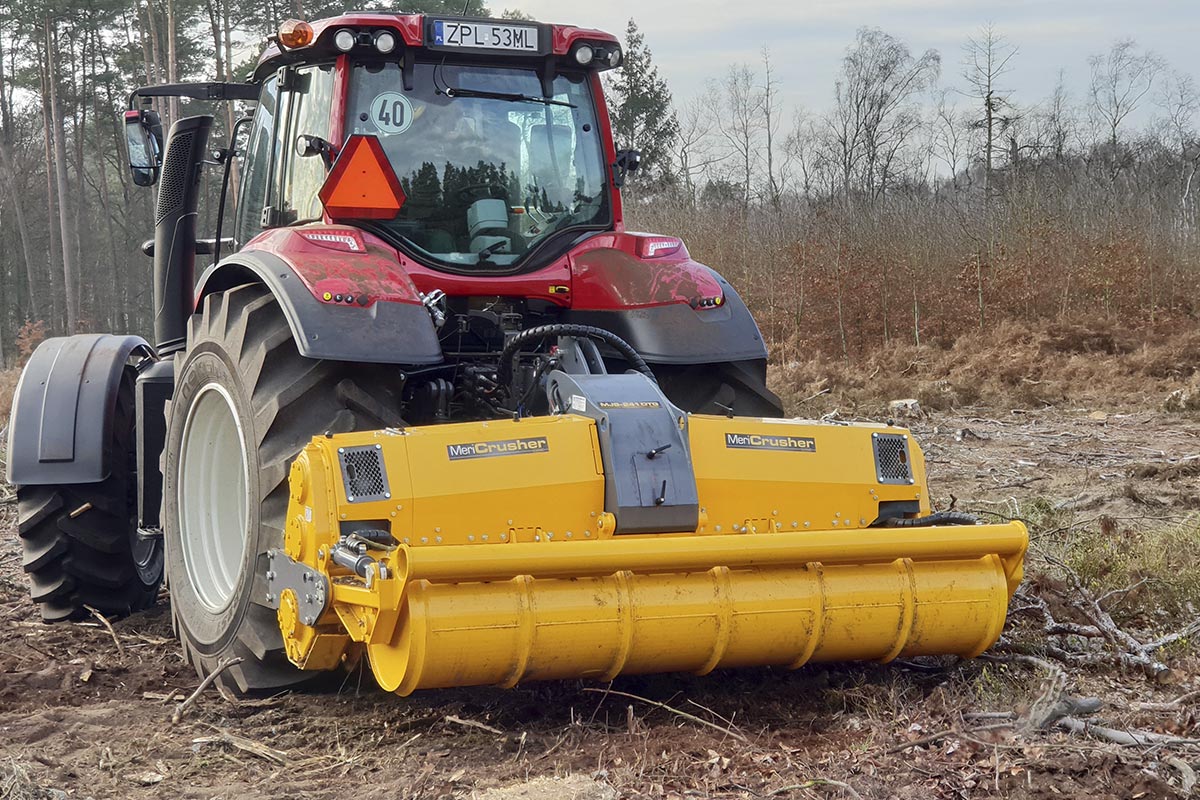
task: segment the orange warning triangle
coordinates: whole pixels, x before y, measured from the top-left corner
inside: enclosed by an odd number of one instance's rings
[[[373,135],[356,134],[349,138],[318,194],[329,217],[335,220],[368,219],[394,219],[407,198],[377,137]]]

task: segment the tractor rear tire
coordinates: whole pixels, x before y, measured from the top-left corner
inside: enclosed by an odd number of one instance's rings
[[[111,467],[108,477],[95,484],[18,486],[18,530],[23,552],[22,565],[30,580],[32,600],[38,605],[43,621],[52,622],[87,617],[91,608],[107,616],[121,616],[149,607],[155,602],[162,579],[163,561],[161,542],[142,538],[137,533],[134,370],[127,369],[118,389],[107,460]]]
[[[253,283],[205,296],[201,311],[190,319],[186,351],[176,356],[176,385],[168,413],[164,469],[164,532],[173,624],[187,659],[201,676],[209,675],[225,661],[240,657],[243,661],[221,672],[220,682],[243,693],[288,687],[313,677],[287,662],[275,611],[267,605],[265,575],[268,550],[283,547],[284,523],[289,497],[288,475],[291,462],[314,435],[398,424],[399,417],[379,419],[398,407],[398,393],[385,388],[389,368],[309,359],[298,354],[287,320],[267,288]]]

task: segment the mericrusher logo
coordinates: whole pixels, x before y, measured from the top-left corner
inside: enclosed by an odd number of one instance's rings
[[[784,435],[749,434],[740,433],[725,433],[725,446],[730,449],[745,449],[774,450],[796,452],[815,452],[816,448],[814,438]]]
[[[472,459],[533,453],[543,453],[549,451],[548,442],[545,437],[534,437],[498,441],[451,444],[447,446],[448,456],[450,460]]]

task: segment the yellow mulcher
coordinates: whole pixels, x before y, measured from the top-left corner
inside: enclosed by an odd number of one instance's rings
[[[1020,523],[988,524],[931,509],[921,450],[903,428],[790,421],[767,384],[767,352],[759,329],[733,285],[691,256],[680,238],[627,230],[620,189],[641,158],[614,142],[600,74],[621,66],[621,45],[611,34],[570,25],[397,14],[353,13],[317,22],[286,21],[246,83],[173,84],[136,89],[123,116],[132,177],[138,185],[160,184],[153,242],[154,344],[134,335],[89,334],[46,340],[31,357],[18,387],[9,431],[8,478],[18,488],[19,530],[33,597],[46,621],[129,613],[152,604],[166,575],[173,625],[189,663],[243,691],[274,690],[366,658],[381,685],[392,691],[640,673],[942,654],[977,655],[998,639],[1028,539]],[[214,116],[175,119],[165,142],[153,99],[171,96],[255,103],[250,121],[213,149]],[[220,208],[233,177],[241,176],[236,215],[200,236],[200,173],[222,169]]]
[[[811,661],[869,659],[885,662],[903,655],[979,655],[999,637],[1008,600],[1020,579],[1028,535],[1020,523],[944,526],[961,518],[930,513],[922,453],[907,431],[889,426],[692,415],[681,412],[643,375],[570,376],[555,371],[547,383],[556,415],[516,420],[372,431],[315,438],[293,463],[284,549],[271,552],[267,599],[277,605],[288,658],[303,669],[332,669],[362,647],[381,686],[405,695],[417,689],[575,677],[609,680],[620,674],[775,665],[795,668]],[[915,504],[925,518],[888,518],[885,510]]]

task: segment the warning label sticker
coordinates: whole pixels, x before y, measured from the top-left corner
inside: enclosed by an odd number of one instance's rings
[[[549,451],[548,440],[544,437],[525,438],[495,441],[452,444],[447,446],[449,460],[457,460],[516,455],[532,453],[543,453]]]
[[[786,435],[777,435],[734,433],[725,433],[725,446],[730,449],[747,449],[774,450],[796,452],[816,452],[815,439],[808,437],[801,437]]]

